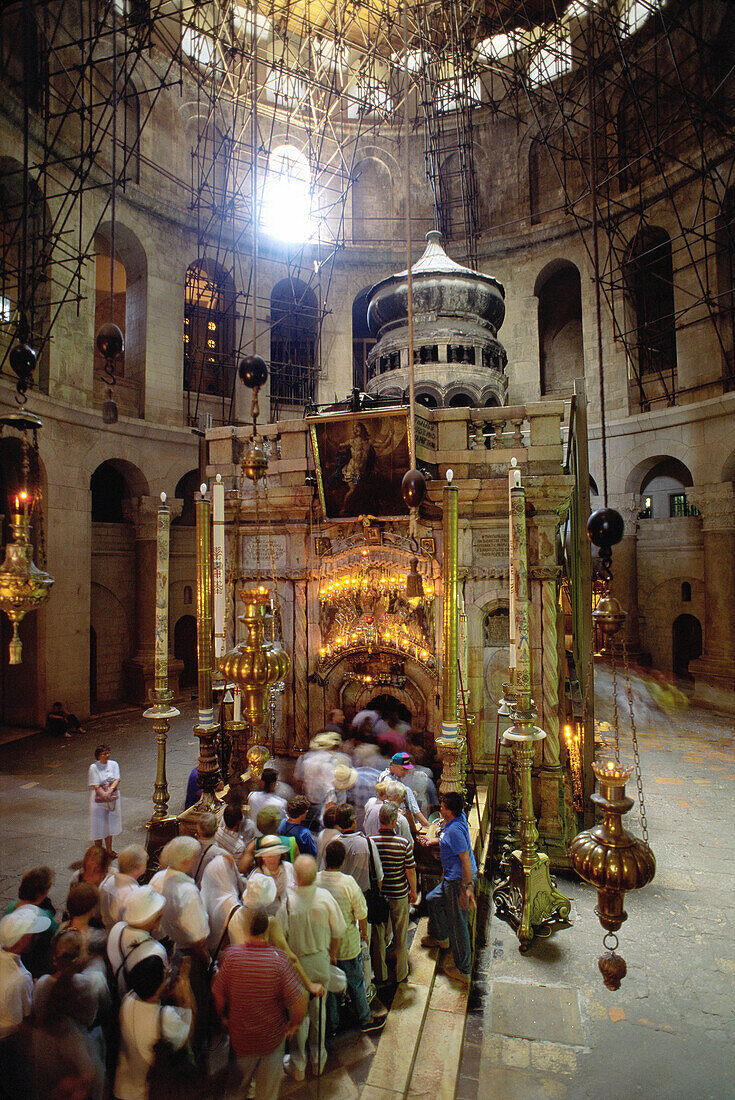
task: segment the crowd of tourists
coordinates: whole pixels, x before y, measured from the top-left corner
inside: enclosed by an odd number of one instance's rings
[[[5,1097],[141,1100],[150,1097],[206,1095],[216,1051],[230,1047],[218,1096],[276,1098],[284,1073],[298,1081],[324,1072],[330,1039],[346,1029],[380,1033],[391,989],[409,980],[409,921],[424,886],[430,926],[423,944],[445,949],[440,961],[449,977],[466,983],[472,962],[467,917],[474,904],[475,863],[461,795],[437,795],[431,763],[403,731],[371,712],[359,713],[347,730],[338,710],[299,759],[290,786],[279,779],[279,761],[272,760],[245,801],[230,796],[221,814],[199,814],[196,836],[178,835],[163,847],[152,878],[145,848],[132,844],[116,854],[110,846],[116,829],[95,826],[102,802],[94,801],[98,787],[116,793],[120,776],[90,775],[94,840],[74,877],[60,912],[52,901],[53,875],[47,867],[29,869],[0,923],[0,1095]],[[442,866],[432,880],[421,881],[416,855],[436,847]],[[109,749],[102,745],[96,764],[107,764]],[[427,829],[433,815],[442,825]]]

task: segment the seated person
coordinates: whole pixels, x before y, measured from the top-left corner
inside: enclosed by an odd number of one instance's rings
[[[55,736],[61,736],[69,738],[75,733],[83,734],[87,732],[80,726],[78,718],[72,712],[67,712],[60,701],[55,701],[47,715],[45,731]]]

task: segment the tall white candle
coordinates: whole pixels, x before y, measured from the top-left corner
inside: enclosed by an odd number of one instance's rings
[[[512,457],[509,471],[508,484],[509,541],[509,668],[516,669],[516,638],[515,615],[515,583],[514,560],[514,543],[511,490],[513,486],[517,460]]]
[[[233,721],[240,722],[242,714],[242,697],[239,685],[235,685],[233,693]]]
[[[156,594],[154,660],[155,689],[165,691],[168,687],[168,616],[169,572],[170,511],[166,501],[166,494],[161,492],[157,518]]]
[[[225,565],[224,561],[225,545],[225,491],[221,476],[218,473],[213,488],[213,592],[214,614],[214,647],[215,667],[218,668],[218,663],[225,651]]]

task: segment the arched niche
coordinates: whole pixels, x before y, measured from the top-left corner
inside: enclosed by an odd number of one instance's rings
[[[174,494],[175,498],[184,500],[183,506],[180,514],[170,522],[172,526],[195,526],[196,521],[195,514],[195,496],[200,487],[200,471],[196,469],[188,472],[180,478],[176,486]]]
[[[352,244],[362,244],[383,241],[390,235],[385,228],[386,222],[391,223],[394,217],[394,192],[393,179],[390,169],[382,160],[370,155],[359,161],[355,166],[353,173],[352,194]]]
[[[125,501],[149,494],[148,481],[138,467],[126,460],[118,459],[110,459],[100,464],[91,475],[90,483],[92,523],[126,523],[123,506]]]
[[[581,280],[579,269],[571,262],[561,261],[547,266],[539,275],[534,290],[538,300],[538,331],[541,396],[563,397],[572,394],[574,379],[584,374],[584,358],[582,324]]]

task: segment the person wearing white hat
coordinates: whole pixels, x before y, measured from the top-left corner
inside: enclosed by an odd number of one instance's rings
[[[244,945],[250,932],[251,918],[258,909],[267,912],[276,900],[276,887],[273,878],[256,871],[250,875],[244,895],[242,907],[233,916],[230,926],[230,943],[236,945]],[[286,941],[281,924],[276,916],[269,916],[269,923],[265,938],[269,944],[285,952],[295,969],[304,987],[310,995],[320,997],[325,995],[325,987],[320,983],[310,981],[299,960]]]
[[[156,955],[166,964],[167,956],[165,947],[153,937],[158,928],[165,903],[164,897],[150,886],[136,887],[128,896],[123,911],[123,919],[113,926],[108,937],[107,955],[112,971],[116,978],[119,993],[122,998],[128,990],[127,975],[136,963],[149,956]]]
[[[50,917],[34,905],[23,905],[0,920],[0,1071],[3,1087],[8,1089],[7,1096],[23,1096],[23,1061],[16,1048],[16,1033],[26,1017],[30,1015],[32,1006],[33,978],[20,959],[20,954],[31,945],[35,936],[49,928],[51,922]]]

